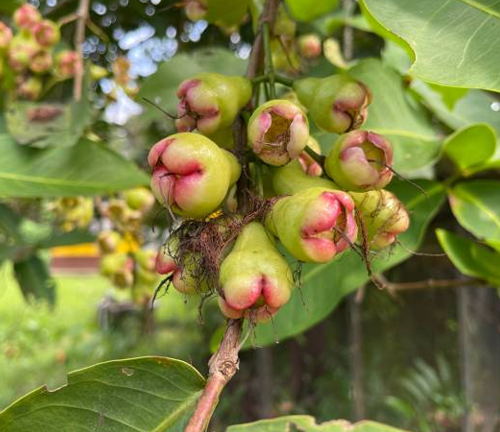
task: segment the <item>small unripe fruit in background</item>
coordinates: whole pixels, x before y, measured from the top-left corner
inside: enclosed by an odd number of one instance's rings
[[[274,22],[273,29],[273,34],[277,36],[284,36],[290,38],[294,36],[296,31],[296,25],[295,21],[291,19],[282,3],[280,4],[277,11],[276,18]]]
[[[178,114],[179,118],[176,122],[176,126],[179,132],[188,132],[196,129],[204,135],[210,135],[222,128],[227,128],[231,126],[240,109],[244,107],[250,99],[252,90],[250,80],[237,76],[228,76],[212,73],[201,73],[181,83],[177,91],[177,95],[180,100],[178,107]]]
[[[0,51],[1,51],[5,50],[8,46],[13,36],[12,31],[7,25],[0,21]]]
[[[39,11],[33,6],[29,4],[25,4],[14,11],[13,20],[17,27],[30,30],[34,28],[34,26],[42,20],[42,17]]]
[[[321,39],[317,35],[313,34],[308,34],[299,37],[298,41],[299,53],[302,57],[309,59],[317,58],[321,55],[322,49]]]
[[[9,46],[8,52],[7,54],[10,67],[18,73],[27,69],[34,55],[39,51],[39,47],[29,34],[19,33],[11,39]]]
[[[260,106],[256,109],[250,118],[248,124],[248,139],[254,153],[262,160],[268,164],[276,166],[284,165],[299,156],[306,146],[309,136],[309,127],[307,118],[302,110],[292,102],[285,100],[272,100]]]
[[[140,249],[134,253],[134,257],[137,264],[144,270],[151,273],[155,273],[155,263],[157,254],[155,251],[147,249]]]
[[[144,214],[151,210],[154,204],[155,200],[154,196],[149,189],[140,187],[128,190],[123,193],[126,203],[131,209],[139,211]]]
[[[390,182],[393,176],[390,167],[393,163],[393,150],[391,144],[383,137],[372,132],[364,131],[353,131],[339,137],[327,157],[325,163],[325,169],[328,176],[343,189],[351,191],[365,191],[382,188]]]
[[[132,286],[134,281],[133,270],[134,264],[133,259],[124,253],[114,253],[102,257],[100,264],[100,270],[101,274],[107,277],[119,288],[126,288]]]
[[[92,63],[90,66],[90,74],[92,79],[96,81],[97,81],[109,75],[109,71],[105,68]]]
[[[40,95],[42,91],[42,84],[41,80],[37,77],[32,76],[21,80],[19,84],[17,85],[16,92],[19,97],[23,99],[32,100],[36,100]]]
[[[288,302],[293,286],[293,279],[291,271],[286,261],[278,251],[262,224],[256,222],[252,222],[244,227],[233,246],[232,250],[221,263],[219,278],[220,286],[224,294],[225,305],[232,309],[242,312],[255,308],[267,307],[273,310],[279,308]]]
[[[185,4],[185,13],[187,18],[192,21],[197,21],[203,19],[207,13],[207,9],[206,0],[187,0]]]
[[[97,242],[100,250],[102,254],[109,254],[117,251],[119,245],[122,240],[120,233],[113,231],[103,231],[98,234]]]
[[[59,26],[55,23],[49,20],[43,20],[34,25],[33,30],[33,35],[38,44],[43,47],[52,47],[57,44],[60,40],[60,33]]]
[[[394,243],[398,235],[404,232],[409,228],[410,220],[409,215],[404,206],[394,194],[385,190],[378,190],[364,193],[357,193],[351,192],[350,194],[355,202],[361,216],[366,232],[368,246],[372,249],[381,249]]]
[[[56,200],[52,207],[55,214],[62,222],[62,229],[65,231],[69,231],[78,228],[84,228],[88,226],[94,215],[94,204],[92,198],[84,197],[67,197]]]
[[[321,177],[307,175],[304,171],[299,161],[293,161],[285,166],[273,169],[272,179],[273,189],[277,195],[290,195],[305,189],[313,187],[321,187],[336,190],[340,189],[335,183],[328,179]]]
[[[367,87],[363,84],[345,75],[334,75],[324,78],[308,78],[296,80],[293,87],[301,103],[306,106],[311,117],[315,124],[322,129],[328,132],[341,134],[359,127],[367,119],[367,108],[371,100],[371,95]]]
[[[218,146],[205,136],[193,133],[179,133],[170,136],[156,143],[149,152],[148,161],[153,171],[151,182],[151,188],[156,198],[162,205],[171,207],[173,211],[186,217],[199,218],[206,216],[218,208],[222,203],[229,189],[239,179],[241,168],[235,156]]]
[[[79,56],[77,52],[69,50],[65,50],[57,54],[55,64],[56,62],[56,74],[60,77],[65,79],[73,77],[79,67]]]
[[[324,263],[330,260],[348,248],[356,240],[358,230],[354,214],[354,202],[348,194],[342,191],[331,190],[323,188],[308,188],[291,196],[285,197],[276,202],[266,218],[266,226],[273,234],[277,236],[290,253],[300,261]]]
[[[32,72],[40,74],[48,72],[52,67],[53,63],[52,54],[45,50],[41,50],[33,55],[29,64],[29,67]]]
[[[299,156],[298,160],[303,169],[306,174],[310,176],[317,177],[321,176],[323,172],[321,165],[317,162],[304,150]],[[316,139],[310,136],[307,142],[307,147],[313,150],[316,154],[321,155],[321,149],[319,144]]]

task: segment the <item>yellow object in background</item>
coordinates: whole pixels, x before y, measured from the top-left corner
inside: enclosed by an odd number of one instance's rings
[[[56,247],[51,249],[51,257],[99,257],[100,253],[97,244],[93,243],[84,243],[82,244]],[[117,249],[117,252],[128,253],[132,253],[138,251],[140,246],[135,238],[129,234],[125,234],[124,239],[120,243]]]

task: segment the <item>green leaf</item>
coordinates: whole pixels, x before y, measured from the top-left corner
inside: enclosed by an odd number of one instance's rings
[[[455,164],[463,174],[467,175],[467,169],[487,162],[495,153],[497,145],[497,137],[495,131],[487,124],[483,123],[464,127],[451,135],[445,140],[444,147],[444,152]]]
[[[46,300],[52,305],[55,301],[55,283],[50,276],[49,270],[45,262],[38,255],[31,255],[26,259],[14,262],[14,274],[24,297],[28,300]]]
[[[194,410],[205,384],[203,377],[190,365],[182,361],[163,357],[142,357],[105,362],[68,374],[68,383],[59,389],[51,391],[44,387],[35,390],[17,401],[0,413],[0,431],[5,432],[30,432],[36,430],[47,432],[76,431],[83,432],[99,431],[114,432],[182,432]]]
[[[69,147],[75,145],[83,134],[91,119],[88,101],[84,98],[79,102],[74,102],[70,104],[53,104],[29,102],[18,102],[10,104],[6,114],[6,121],[8,132],[20,144],[40,148],[51,147]]]
[[[23,5],[24,4],[24,0],[7,0],[9,1],[4,1],[0,2],[0,13],[3,13],[9,15],[13,13],[18,7]]]
[[[467,276],[484,280],[495,286],[500,287],[500,254],[492,251],[480,245],[474,241],[457,235],[443,229],[437,229],[436,235],[441,246],[451,261],[460,272]]]
[[[308,22],[335,10],[338,4],[338,0],[323,0],[319,1],[315,0],[285,0],[285,2],[291,15],[295,20]]]
[[[154,74],[144,80],[137,99],[146,98],[154,102],[166,111],[175,116],[177,113],[177,106],[178,100],[176,94],[176,90],[180,83],[196,74],[203,72],[219,73],[227,75],[244,75],[246,68],[246,61],[239,58],[229,50],[221,49],[206,49],[196,51],[190,54],[178,54],[170,60],[166,62],[162,62]],[[145,112],[144,116],[149,119],[162,119],[171,122],[161,111],[154,107],[148,105],[144,105]]]
[[[401,429],[397,429],[383,424],[370,421],[363,421],[353,424],[344,420],[335,420],[326,422],[318,425],[313,417],[304,415],[293,415],[267,420],[263,420],[255,422],[232,426],[226,429],[226,432],[320,432],[405,432]]]
[[[453,87],[480,88],[500,92],[500,81],[498,77],[498,64],[500,60],[500,53],[492,41],[500,40],[500,4],[487,0],[419,0],[362,0],[363,6],[376,21],[391,33],[404,40],[414,52],[414,62],[409,71],[410,74],[425,81]]]
[[[444,101],[441,94],[433,90],[431,86],[419,80],[413,80],[411,84],[411,89],[415,91],[422,99],[422,103],[428,107],[443,123],[452,129],[457,129],[477,123],[488,123],[494,128],[497,134],[500,134],[500,116],[498,112],[500,105],[496,99],[491,95],[481,90],[469,90],[466,95],[457,102],[451,110]]]
[[[360,287],[369,280],[366,267],[355,253],[350,251],[333,261],[324,265],[312,264],[304,265],[303,276],[303,284],[300,290],[296,289],[289,303],[285,305],[270,323],[260,324],[255,329],[255,343],[260,346],[290,337],[302,332],[327,317],[345,296]],[[411,222],[410,229],[398,238],[402,246],[397,245],[391,250],[387,250],[372,260],[373,272],[382,272],[398,264],[408,258],[411,250],[417,250],[429,223],[440,207],[444,199],[444,187],[438,183],[429,181],[419,181],[418,183],[426,192],[428,198],[413,186],[407,183],[392,181],[391,190],[403,201],[411,216]]]
[[[499,197],[500,189],[500,181],[486,180],[473,180],[475,181],[464,182],[457,185],[449,191],[449,199],[452,210],[459,223],[466,229],[474,235],[500,251],[500,201]]]
[[[95,241],[95,236],[87,231],[77,229],[72,231],[66,232],[59,232],[53,233],[48,237],[38,242],[37,246],[40,248],[48,248],[73,245],[91,242]]]
[[[4,135],[0,137],[0,197],[50,197],[84,195],[90,196],[117,191],[147,184],[149,180],[148,176],[133,164],[102,145],[85,139],[80,140],[77,145],[69,148],[59,148],[37,149],[19,146],[12,138]]]
[[[228,27],[234,26],[240,24],[248,11],[250,0],[240,0],[236,2],[228,2],[228,0],[210,0],[207,5],[207,13],[204,19],[209,22],[218,25]],[[230,3],[230,6],[227,4]]]
[[[22,238],[19,228],[20,220],[19,216],[6,204],[0,203],[0,232],[6,237],[12,238],[18,242],[20,242]]]
[[[395,160],[394,166],[398,171],[409,172],[422,168],[435,162],[439,156],[441,144],[423,110],[411,102],[403,85],[402,77],[393,69],[374,59],[368,59],[359,63],[350,70],[350,74],[367,85],[373,94],[373,101],[369,107],[367,121],[362,128],[382,134],[390,140],[394,147]]]

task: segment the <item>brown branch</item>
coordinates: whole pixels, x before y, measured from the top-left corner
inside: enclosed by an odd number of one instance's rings
[[[229,320],[223,339],[219,348],[209,361],[209,374],[205,388],[194,413],[189,422],[184,432],[205,432],[219,399],[221,392],[237,371],[239,367],[239,361],[238,354],[240,347],[240,340],[242,329],[242,319],[237,320]]]
[[[84,74],[83,51],[83,45],[85,37],[85,29],[89,14],[89,6],[90,0],[80,0],[77,14],[78,16],[76,29],[74,42],[75,46],[75,50],[78,54],[77,63],[78,63],[76,68],[73,86],[73,96],[76,101],[80,101],[82,96],[83,80]]]
[[[483,281],[478,279],[472,278],[446,279],[435,279],[431,278],[423,281],[407,282],[397,283],[388,281],[384,275],[379,274],[372,277],[384,288],[393,293],[401,291],[407,291],[424,289],[443,288],[455,288],[473,284],[479,286],[488,285]]]
[[[238,354],[241,347],[240,340],[242,329],[243,319],[235,320],[230,319],[223,338],[219,348],[209,361],[209,372],[206,386],[195,410],[184,432],[205,432],[218,402],[221,392],[237,371],[239,366]],[[246,124],[240,114],[233,123],[233,132],[235,144],[235,150],[242,166],[242,174],[238,183],[238,204],[239,210],[245,212],[248,206],[248,165],[245,160],[245,153],[247,146],[247,137]],[[263,53],[263,38],[262,31],[264,23],[268,23],[272,28],[275,19],[280,0],[266,0],[261,18],[258,32],[254,41],[246,75],[250,79],[255,78],[262,67],[264,58]]]

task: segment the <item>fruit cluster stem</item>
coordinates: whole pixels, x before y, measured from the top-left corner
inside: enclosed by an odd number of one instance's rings
[[[207,382],[196,408],[184,432],[202,432],[206,431],[214,411],[218,403],[219,397],[224,388],[238,370],[239,366],[238,354],[241,347],[240,341],[243,323],[242,319],[230,319],[218,350],[209,361],[209,370]],[[276,16],[280,0],[267,0],[262,13],[258,31],[255,38],[250,57],[246,75],[250,79],[255,78],[262,69],[264,58],[263,28],[265,23],[272,27]],[[236,118],[233,130],[235,137],[235,149],[237,154],[242,161],[247,147],[247,134],[245,123],[241,115]],[[244,211],[248,204],[248,196],[246,192],[248,175],[246,167],[247,163],[242,163],[242,174],[238,183],[239,194],[238,199],[238,206],[240,211]]]
[[[228,323],[226,330],[219,348],[209,361],[209,374],[205,388],[196,409],[187,426],[184,432],[205,432],[219,399],[221,392],[237,371],[239,367],[239,361],[238,354],[240,347],[240,340],[242,329],[242,319],[234,320],[230,319]]]
[[[83,52],[83,45],[85,37],[85,29],[89,14],[89,8],[90,0],[80,0],[77,15],[78,16],[77,21],[74,44],[75,44],[75,50],[78,54],[78,58],[77,60],[78,64],[76,69],[73,86],[73,97],[75,101],[80,101],[82,96],[84,71]]]

